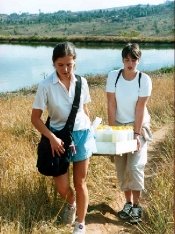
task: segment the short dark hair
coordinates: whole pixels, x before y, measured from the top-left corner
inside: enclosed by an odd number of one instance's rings
[[[55,47],[53,51],[52,59],[53,63],[59,58],[61,58],[67,56],[73,56],[73,59],[76,59],[76,55],[75,48],[74,44],[70,42],[60,42],[62,43],[58,43]]]
[[[127,57],[128,55],[132,57],[131,58],[135,59],[139,59],[141,56],[141,51],[138,44],[136,43],[129,43],[123,48],[122,53],[122,57],[123,59]]]

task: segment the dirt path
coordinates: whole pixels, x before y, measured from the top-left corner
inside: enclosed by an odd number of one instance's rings
[[[126,222],[121,221],[116,215],[116,211],[121,209],[124,202],[124,198],[122,193],[117,188],[116,190],[117,196],[115,201],[110,202],[109,205],[105,204],[102,204],[91,207],[90,205],[89,211],[90,210],[87,215],[86,222],[87,234],[123,234],[136,233],[136,228],[128,223]],[[153,141],[149,146],[149,158],[154,152],[154,145],[163,140],[168,131],[172,126],[173,125],[167,125],[153,133]],[[150,176],[145,173],[145,177]]]

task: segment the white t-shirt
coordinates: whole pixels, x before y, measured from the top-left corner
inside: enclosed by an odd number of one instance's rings
[[[39,84],[33,105],[33,109],[41,109],[43,112],[46,108],[50,117],[50,126],[56,130],[60,130],[64,127],[71,110],[73,101],[74,99],[76,78],[74,74],[72,80],[71,78],[69,92],[64,85],[60,80],[55,72],[48,77]],[[90,120],[88,116],[84,113],[83,105],[91,101],[88,85],[86,79],[82,77],[82,82],[80,102],[78,111],[76,117],[74,127],[74,131],[78,130],[89,129],[90,127]]]
[[[128,80],[124,79],[123,75],[121,74],[117,82],[116,86],[115,88],[115,84],[119,70],[114,70],[110,72],[109,72],[106,85],[106,92],[113,93],[115,93],[116,98],[117,102],[116,121],[120,122],[121,123],[127,123],[134,122],[135,120],[135,109],[138,98],[139,97],[146,97],[151,95],[152,87],[152,82],[149,76],[146,74],[142,72],[141,78],[140,81],[140,89],[139,86],[139,71],[137,71],[137,73],[136,77],[132,80]],[[148,122],[150,121],[150,117],[147,108],[145,108],[143,122]]]

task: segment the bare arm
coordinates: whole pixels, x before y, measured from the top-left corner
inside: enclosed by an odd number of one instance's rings
[[[56,137],[45,125],[41,119],[42,111],[43,110],[37,109],[32,109],[31,121],[34,126],[38,131],[49,139],[51,145],[53,157],[54,155],[54,151],[56,151],[60,156],[60,153],[64,153],[64,143],[61,139]]]
[[[148,101],[149,97],[139,97],[136,105],[135,113],[135,117],[134,132],[141,134],[142,122],[143,124],[144,111]]]
[[[90,117],[89,112],[89,110],[87,104],[85,104],[83,105],[84,111],[88,117]]]
[[[53,134],[45,125],[41,119],[42,111],[43,110],[37,109],[32,109],[31,121],[34,126],[38,131],[49,139],[51,138]]]
[[[143,123],[144,111],[149,98],[150,97],[139,97],[136,105],[135,114],[134,132],[134,138],[137,139],[137,144],[138,150],[139,150],[141,146],[140,142],[140,138],[142,126]]]
[[[116,100],[115,93],[111,93],[107,92],[107,105],[108,119],[108,123],[111,127],[112,126],[116,125],[116,115],[117,105]]]

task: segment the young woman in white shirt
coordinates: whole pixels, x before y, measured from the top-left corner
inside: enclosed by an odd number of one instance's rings
[[[137,69],[141,56],[141,51],[138,44],[134,43],[133,44],[129,43],[123,48],[122,53],[123,68],[109,72],[106,85],[108,113],[108,121],[110,126],[119,125],[133,125],[134,131],[134,137],[137,141],[138,150],[132,154],[131,153],[123,155],[122,157],[118,156],[115,157],[115,162],[118,178],[121,186],[121,190],[124,192],[126,201],[122,210],[117,213],[121,219],[128,220],[132,223],[136,223],[141,221],[142,209],[139,203],[141,192],[144,188],[144,168],[147,161],[147,142],[143,135],[143,129],[145,125],[149,129],[150,117],[147,107],[147,103],[152,91],[152,83],[150,77],[144,73],[140,73]],[[119,73],[121,69],[121,74],[119,75]],[[116,81],[118,75],[118,80]]]
[[[70,112],[74,98],[75,92],[75,85],[77,80],[74,73],[76,54],[74,45],[69,42],[64,42],[56,45],[53,51],[52,59],[55,70],[54,72],[39,84],[33,105],[31,120],[36,129],[42,134],[49,139],[53,154],[55,152],[60,156],[64,151],[64,144],[60,138],[58,138],[54,135],[54,131],[63,129]],[[74,224],[76,213],[77,215],[77,221],[73,233],[85,233],[85,220],[88,204],[88,192],[86,184],[86,180],[90,156],[92,155],[93,143],[95,144],[93,136],[90,131],[90,122],[87,104],[91,101],[87,82],[85,78],[81,77],[82,83],[81,90],[80,103],[74,124],[73,135],[74,143],[76,151],[71,158],[73,165],[73,180],[75,189],[75,193],[69,183],[69,172],[68,170],[63,174],[54,178],[56,188],[61,197],[67,201],[67,203],[63,217],[65,223]],[[41,117],[46,108],[50,117],[50,126],[47,128]]]

